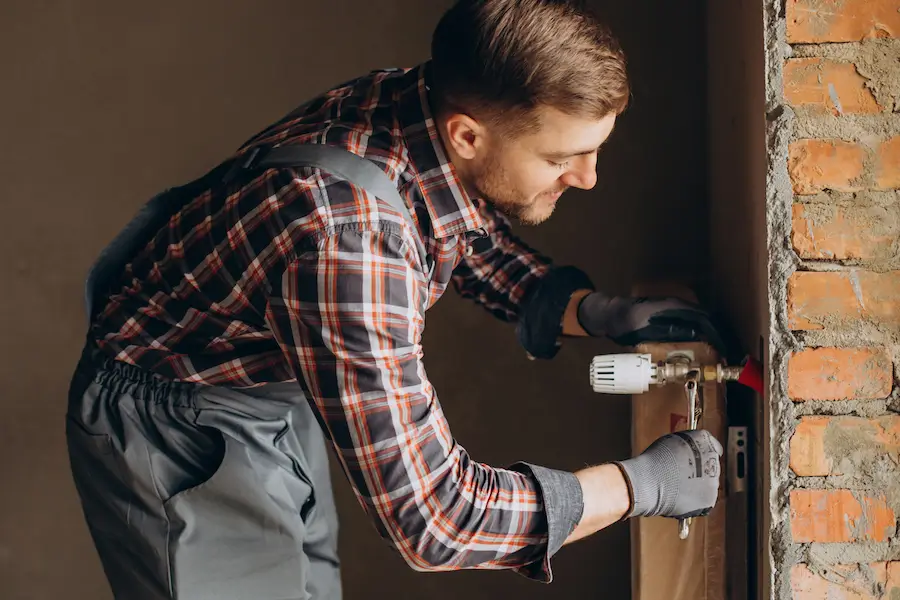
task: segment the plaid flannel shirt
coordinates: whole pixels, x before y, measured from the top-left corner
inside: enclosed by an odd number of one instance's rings
[[[330,90],[253,138],[238,151],[239,156],[257,146],[309,143],[337,145],[373,161],[388,174],[414,212],[419,231],[412,231],[403,216],[362,189],[318,169],[303,167],[251,172],[225,189],[212,186],[193,197],[131,262],[91,329],[99,347],[118,359],[173,379],[205,385],[252,386],[296,380],[319,415],[359,500],[382,534],[415,570],[510,569],[544,582],[552,579],[549,560],[581,518],[581,488],[573,474],[522,463],[503,469],[477,463],[454,439],[422,362],[424,313],[450,285],[503,320],[520,322],[525,301],[554,269],[549,259],[517,240],[504,217],[465,192],[444,150],[428,108],[428,63],[413,69],[378,71]],[[422,236],[428,257],[418,257],[412,235]],[[556,287],[557,305],[572,290]]]

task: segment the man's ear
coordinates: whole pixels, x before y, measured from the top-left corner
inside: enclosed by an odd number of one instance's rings
[[[486,131],[483,125],[469,116],[462,113],[455,113],[447,117],[445,125],[447,136],[446,142],[450,144],[454,152],[461,158],[467,160],[473,160],[486,141]]]

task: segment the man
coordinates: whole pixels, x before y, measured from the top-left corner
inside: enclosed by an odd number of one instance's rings
[[[706,514],[716,502],[721,445],[704,430],[662,438],[638,457],[568,473],[524,463],[501,469],[478,463],[454,440],[422,362],[423,315],[451,283],[463,295],[515,325],[520,342],[533,357],[551,358],[564,335],[608,336],[624,345],[646,340],[691,340],[714,333],[703,311],[673,299],[608,298],[577,268],[558,266],[511,234],[508,216],[534,225],[547,219],[567,187],[593,188],[597,156],[630,94],[622,54],[612,37],[579,4],[557,0],[462,0],[445,15],[434,34],[431,60],[413,69],[374,72],[323,94],[247,142],[231,164],[166,197],[167,204],[121,237],[140,241],[132,252],[114,244],[97,265],[121,263],[106,281],[92,280],[90,334],[70,391],[67,431],[73,472],[91,532],[116,598],[243,599],[340,598],[335,516],[325,450],[329,443],[361,505],[385,539],[414,570],[510,569],[539,581],[551,581],[550,559],[561,547],[625,518],[653,515],[676,517]],[[394,186],[383,195],[321,167],[233,168],[253,164],[257,150],[319,144],[347,150],[379,167]],[[397,190],[409,214],[384,200]]]

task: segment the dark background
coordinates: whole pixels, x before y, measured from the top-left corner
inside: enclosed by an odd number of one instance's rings
[[[162,188],[198,176],[259,129],[326,87],[382,66],[411,66],[427,58],[431,30],[450,0],[211,1],[136,3],[93,0],[8,0],[0,4],[0,134],[0,220],[0,503],[0,596],[6,600],[110,598],[80,511],[69,473],[63,431],[66,391],[83,339],[82,279],[94,257],[145,200]],[[569,192],[548,224],[520,231],[525,239],[562,263],[580,265],[607,292],[625,292],[642,280],[677,280],[706,289],[710,265],[707,177],[706,6],[701,0],[598,2],[628,53],[635,97],[599,160],[599,183],[593,192]],[[511,328],[450,293],[427,315],[426,364],[457,438],[477,460],[499,466],[522,460],[569,470],[629,455],[629,398],[596,396],[587,384],[590,357],[617,349],[597,340],[573,340],[552,362],[527,362]],[[342,478],[335,483],[342,520],[341,547],[347,600],[386,596],[397,598],[629,598],[629,526],[620,523],[559,553],[553,562],[556,582],[546,586],[503,572],[414,573],[377,538]]]

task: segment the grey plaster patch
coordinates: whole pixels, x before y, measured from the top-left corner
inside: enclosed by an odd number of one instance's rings
[[[809,558],[821,564],[845,564],[864,563],[896,560],[900,559],[900,543],[892,542],[872,543],[865,546],[853,543],[817,544],[811,544],[807,545],[806,553]]]
[[[890,207],[895,210],[900,201],[900,189],[891,191],[863,191],[855,193],[846,193],[829,191],[811,195],[796,196],[795,200],[809,205],[814,204],[831,204],[843,206],[872,207]]]
[[[839,118],[828,115],[824,115],[800,106],[796,110],[796,138],[801,139],[817,138],[828,139],[836,139],[851,142],[858,142],[873,149],[883,140],[900,134],[900,113],[867,115],[844,115]]]
[[[787,280],[800,263],[791,245],[791,216],[793,193],[788,168],[788,144],[793,133],[794,113],[784,104],[782,96],[786,21],[783,0],[767,0],[764,5],[766,57],[767,107],[767,203],[766,207],[770,320],[769,338],[770,373],[768,394],[769,412],[770,485],[769,496],[770,522],[769,540],[770,546],[771,598],[786,599],[791,598],[790,569],[803,558],[803,546],[791,543],[789,493],[793,477],[789,468],[789,441],[796,424],[793,404],[787,395],[787,363],[791,353],[800,346],[790,331],[787,312]]]

